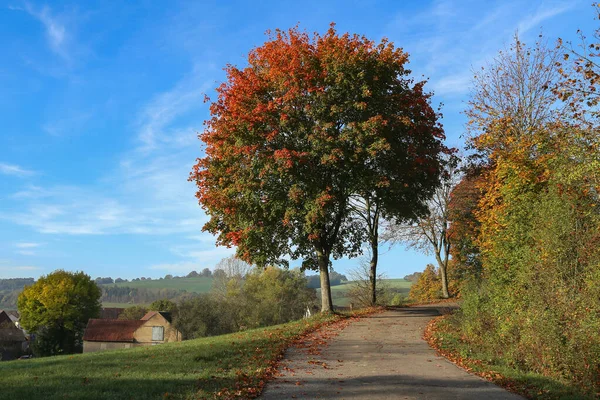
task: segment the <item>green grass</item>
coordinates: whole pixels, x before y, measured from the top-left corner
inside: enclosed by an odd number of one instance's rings
[[[136,288],[159,289],[163,289],[186,290],[187,292],[198,293],[206,293],[210,291],[213,279],[209,277],[194,277],[192,278],[154,279],[153,280],[135,281],[122,282],[118,283],[102,285],[103,286],[112,286]]]
[[[456,326],[457,320],[451,315],[436,320],[428,327],[425,335],[431,345],[452,361],[466,368],[470,371],[523,396],[530,399],[559,400],[572,400],[597,399],[595,395],[582,393],[578,387],[570,382],[528,371],[517,369],[510,365],[503,359],[493,354],[484,353],[477,350],[476,346],[471,345],[468,340],[460,335],[459,330]]]
[[[0,399],[149,399],[212,399],[219,391],[226,399],[238,395],[245,398],[251,397],[264,383],[264,379],[273,371],[274,363],[293,339],[324,324],[339,320],[340,316],[324,316],[318,315],[313,318],[276,326],[239,333],[148,347],[26,360],[11,361],[0,363]]]

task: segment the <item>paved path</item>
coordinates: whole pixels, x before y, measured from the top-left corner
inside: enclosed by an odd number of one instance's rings
[[[435,353],[421,337],[425,327],[432,317],[439,315],[438,307],[415,307],[388,311],[351,323],[338,336],[326,342],[317,338],[318,347],[289,349],[280,370],[282,375],[267,384],[261,399],[275,400],[296,398],[303,399],[453,399],[517,400],[522,398],[466,372]],[[326,338],[331,332],[326,331],[321,334]]]

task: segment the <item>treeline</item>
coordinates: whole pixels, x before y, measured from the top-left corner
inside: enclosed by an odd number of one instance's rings
[[[101,302],[119,303],[148,304],[160,299],[166,299],[175,300],[187,293],[185,290],[169,289],[147,288],[117,287],[119,286],[101,286],[102,292]]]
[[[349,281],[345,275],[337,273],[337,272],[332,270],[330,273],[330,286],[337,286]],[[309,288],[316,289],[321,287],[320,279],[320,275],[310,275],[306,277],[307,281],[307,287]]]

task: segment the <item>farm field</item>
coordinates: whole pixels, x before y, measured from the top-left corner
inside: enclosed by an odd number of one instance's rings
[[[351,281],[343,284],[331,287],[332,293],[332,298],[334,305],[341,306],[348,306],[350,303],[350,298],[346,295],[355,283]],[[384,285],[392,291],[396,293],[400,293],[403,297],[408,297],[408,295],[412,282],[402,279],[382,279],[380,284]]]

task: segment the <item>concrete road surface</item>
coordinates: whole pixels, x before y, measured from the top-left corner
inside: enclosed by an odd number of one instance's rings
[[[458,399],[510,400],[522,398],[459,368],[442,357],[438,357],[422,338],[423,331],[428,322],[440,312],[436,306],[406,308],[388,311],[351,323],[337,336],[329,340],[324,340],[332,333],[325,330],[310,348],[293,348],[288,351],[280,369],[281,375],[267,384],[261,399],[275,400],[296,398],[301,399]]]

